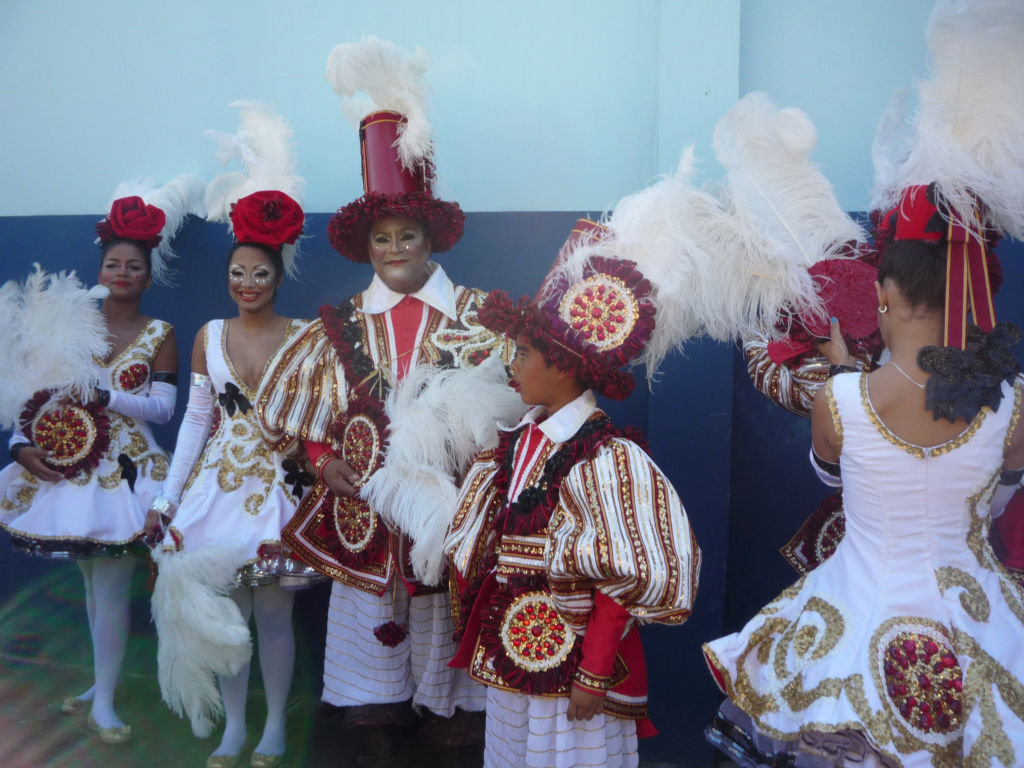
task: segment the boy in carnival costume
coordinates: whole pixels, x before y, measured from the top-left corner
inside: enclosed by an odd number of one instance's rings
[[[424,732],[440,742],[424,746],[419,757],[429,761],[429,751],[474,753],[479,760],[484,689],[447,664],[455,649],[447,590],[426,584],[413,567],[417,549],[392,511],[364,500],[366,483],[389,470],[384,451],[403,425],[389,407],[399,382],[430,369],[468,369],[490,358],[508,357],[505,340],[478,324],[476,315],[485,293],[453,284],[429,254],[449,250],[462,235],[464,215],[457,204],[433,197],[432,140],[425,113],[422,52],[410,57],[392,44],[370,37],[362,42],[337,46],[328,59],[328,78],[339,95],[349,98],[355,90],[366,90],[373,99],[372,109],[347,109],[360,128],[365,195],[339,210],[328,226],[331,244],[352,262],[372,264],[375,276],[366,290],[337,306],[321,307],[320,317],[281,351],[256,399],[264,435],[276,451],[301,439],[320,477],[281,536],[297,555],[334,580],[329,611],[322,708],[315,726],[318,742],[339,729],[358,729],[361,744],[360,765],[403,765],[410,741],[402,732],[417,721],[412,706],[434,722]],[[405,489],[411,518],[426,516],[425,490]],[[442,541],[448,519],[434,521],[434,541]]]
[[[654,328],[657,291],[632,261],[615,257],[616,243],[600,225],[581,219],[534,301],[512,302],[504,292],[492,292],[478,314],[483,325],[517,340],[513,376],[525,404],[535,406],[518,425],[504,433],[497,449],[480,455],[464,481],[459,507],[445,547],[453,565],[453,601],[462,638],[453,665],[469,667],[470,676],[488,686],[485,765],[637,765],[637,737],[655,733],[647,717],[645,664],[637,625],[651,621],[679,625],[689,616],[697,588],[701,555],[675,489],[632,435],[616,427],[596,405],[594,392],[621,400],[632,390],[633,376],[619,369],[642,354]]]

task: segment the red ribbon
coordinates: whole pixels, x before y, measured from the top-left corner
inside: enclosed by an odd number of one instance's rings
[[[966,348],[967,314],[969,308],[976,325],[986,332],[992,332],[996,321],[984,242],[979,231],[980,227],[968,228],[958,219],[950,221],[947,236],[946,324],[943,345]]]

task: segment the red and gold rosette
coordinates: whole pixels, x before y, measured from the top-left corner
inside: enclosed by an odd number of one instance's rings
[[[86,404],[53,400],[51,392],[44,390],[34,394],[19,417],[22,430],[33,444],[49,453],[46,463],[69,479],[80,472],[96,467],[109,446],[109,420],[102,406],[97,403]]]
[[[333,432],[335,445],[340,446],[339,455],[359,476],[354,484],[357,488],[362,486],[383,463],[388,434],[388,421],[380,401],[372,397],[365,391],[358,391],[349,402],[346,413],[335,421]],[[361,498],[335,497],[333,505],[336,532],[342,544],[353,552],[361,551],[371,542],[377,526],[377,517]]]

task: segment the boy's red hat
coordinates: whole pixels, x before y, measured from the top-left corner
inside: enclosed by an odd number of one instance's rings
[[[517,339],[524,339],[541,349],[546,360],[601,395],[620,400],[628,396],[634,387],[633,375],[622,369],[642,352],[654,328],[655,307],[652,287],[634,262],[600,254],[613,250],[614,244],[606,227],[587,219],[579,219],[533,301],[524,296],[516,303],[503,291],[492,291],[478,311],[478,318],[485,327]],[[567,269],[567,263],[575,250],[601,245],[585,258],[578,269]]]

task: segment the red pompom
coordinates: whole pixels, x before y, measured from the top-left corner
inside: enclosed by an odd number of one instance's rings
[[[240,199],[232,206],[230,216],[235,239],[241,243],[258,243],[279,249],[286,244],[294,244],[303,230],[304,214],[298,203],[287,194],[276,190],[267,190],[253,193]]]
[[[381,644],[387,647],[395,647],[403,641],[408,636],[408,627],[403,624],[398,624],[392,620],[387,623],[380,625],[374,629],[374,634]]]
[[[160,208],[146,204],[138,195],[115,200],[107,217],[95,225],[101,242],[105,243],[117,238],[141,242],[148,248],[156,247],[161,239],[161,232],[166,222],[166,216]]]

